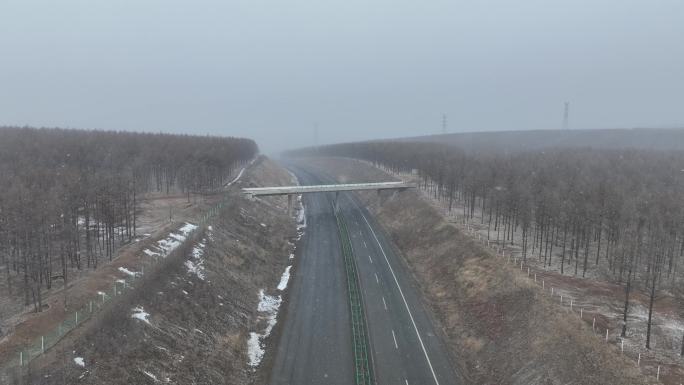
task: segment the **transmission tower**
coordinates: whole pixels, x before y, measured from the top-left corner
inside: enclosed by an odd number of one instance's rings
[[[564,105],[564,110],[563,125],[563,129],[565,130],[569,129],[569,102],[565,102]]]

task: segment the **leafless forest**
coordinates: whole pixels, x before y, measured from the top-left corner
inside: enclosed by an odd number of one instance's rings
[[[117,246],[129,242],[136,237],[136,208],[141,196],[148,193],[177,194],[206,193],[221,187],[234,168],[254,157],[257,151],[257,145],[249,139],[156,134],[0,127],[0,255],[9,296],[23,299],[25,305],[33,305],[36,311],[42,310],[41,290],[52,288],[56,282],[66,286],[70,269],[96,268],[103,259],[110,260]]]
[[[501,151],[494,146],[480,152],[457,145],[404,140],[354,143],[334,145],[300,151],[298,155],[326,155],[362,159],[398,172],[418,173],[425,186],[434,197],[448,203],[449,208],[458,201],[465,217],[486,226],[488,239],[504,245],[516,242],[522,249],[522,259],[535,258],[545,265],[560,264],[560,274],[584,277],[589,269],[599,270],[603,278],[623,285],[625,292],[623,335],[627,333],[630,295],[637,289],[650,298],[646,347],[650,348],[651,322],[654,301],[662,294],[681,296],[682,260],[684,249],[684,151],[625,148],[551,147],[520,151]]]

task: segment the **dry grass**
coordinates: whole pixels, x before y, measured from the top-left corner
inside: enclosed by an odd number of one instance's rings
[[[416,192],[409,191],[400,194],[384,193],[379,197],[374,193],[361,194],[362,198],[374,213],[403,256],[406,263],[421,289],[422,293],[447,337],[455,367],[461,367],[470,384],[640,384],[657,383],[654,379],[643,375],[634,364],[597,336],[576,315],[561,307],[519,270],[504,263],[445,219],[437,210]],[[333,175],[344,176],[345,181],[356,182],[390,178],[379,170],[357,161],[338,159],[319,160],[318,166]]]
[[[94,384],[148,384],[156,383],[145,371],[155,375],[160,383],[179,384],[239,384],[260,383],[264,377],[260,371],[255,372],[247,366],[246,346],[248,334],[256,327],[259,288],[272,294],[287,263],[292,246],[288,241],[296,235],[294,220],[286,215],[286,201],[280,198],[250,202],[240,194],[236,185],[227,206],[204,235],[206,245],[203,257],[206,274],[206,281],[189,273],[181,258],[161,274],[145,279],[144,285],[129,295],[109,311],[108,315],[88,324],[71,336],[66,338],[48,355],[34,364],[32,376],[34,383],[49,384],[77,383]],[[264,160],[244,175],[244,185],[290,184],[290,176],[271,161]],[[140,305],[150,314],[149,325],[131,317],[131,309]],[[84,357],[86,364],[85,368],[74,365],[74,356]]]

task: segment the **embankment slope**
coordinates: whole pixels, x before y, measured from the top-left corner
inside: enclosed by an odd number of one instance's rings
[[[657,383],[654,379],[644,377],[631,361],[625,359],[612,347],[604,343],[579,318],[556,305],[534,282],[511,266],[506,265],[477,242],[466,236],[453,224],[447,222],[438,211],[413,190],[400,193],[386,192],[379,195],[373,192],[359,194],[362,200],[371,210],[399,250],[435,319],[444,332],[456,367],[461,368],[469,383],[526,385],[535,384],[638,384]],[[366,182],[393,179],[389,175],[365,163],[353,160],[328,158],[324,159],[307,159],[306,162],[335,177],[341,182]]]
[[[258,306],[260,289],[273,294],[287,263],[296,231],[294,219],[286,214],[287,201],[281,198],[252,202],[241,196],[239,187],[292,184],[291,175],[266,158],[260,158],[230,190],[230,199],[222,211],[185,249],[185,257],[144,283],[85,330],[67,339],[42,361],[32,375],[33,383],[57,384],[70,383],[97,384],[248,384],[260,381],[261,373],[248,365],[247,346],[249,332],[259,328]],[[78,357],[82,358],[83,366],[74,361]]]

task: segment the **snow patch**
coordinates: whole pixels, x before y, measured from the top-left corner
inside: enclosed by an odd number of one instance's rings
[[[206,244],[206,239],[204,239],[200,242],[193,248],[191,258],[185,261],[185,265],[188,270],[188,273],[196,275],[200,280],[205,280],[206,276],[205,277],[204,261],[202,258]],[[208,236],[211,237],[211,230],[207,229],[209,230]]]
[[[156,242],[157,245],[142,251],[149,256],[157,256],[166,257],[186,240],[189,234],[196,230],[198,226],[194,224],[186,222],[178,231],[178,233],[172,232],[164,239],[162,239]],[[158,248],[158,252],[154,250]]]
[[[252,159],[247,166],[243,167],[238,174],[233,180],[226,184],[225,183],[225,187],[229,187],[230,186],[239,180],[242,176],[246,168],[252,165],[256,159],[257,158],[253,159]]]
[[[81,367],[85,367],[85,363],[83,357],[76,357],[72,360],[74,360],[75,364]]]
[[[131,317],[145,322],[150,325],[149,319],[148,321],[149,313],[145,312],[142,306],[137,306],[139,307],[133,308],[133,313]]]
[[[142,372],[149,377],[155,381],[155,382],[158,381],[157,377],[153,374],[147,371],[143,370]]]
[[[118,270],[123,273],[133,277],[135,277],[141,274],[142,273],[131,271],[124,267],[119,267]]]
[[[266,326],[262,333],[251,332],[247,343],[248,351],[248,364],[254,368],[258,366],[263,358],[265,351],[263,340],[269,336],[277,321],[278,310],[282,300],[280,296],[270,296],[265,294],[263,288],[259,292],[259,297],[260,299],[257,310],[261,313],[257,319],[266,321]]]
[[[277,287],[278,290],[282,291],[286,289],[289,281],[290,275],[290,270],[292,266],[287,266],[284,272],[281,277],[280,283]]]

